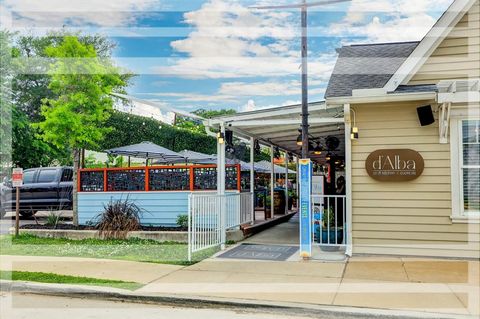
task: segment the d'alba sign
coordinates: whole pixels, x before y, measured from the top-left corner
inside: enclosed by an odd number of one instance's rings
[[[409,149],[385,149],[383,150],[376,150],[369,155],[365,163],[365,167],[369,176],[378,181],[391,182],[397,182],[410,181],[415,179],[421,175],[424,169],[424,161],[421,155],[416,151]]]

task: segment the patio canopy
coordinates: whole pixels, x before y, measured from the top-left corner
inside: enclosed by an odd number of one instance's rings
[[[160,146],[148,141],[145,141],[141,143],[111,149],[104,151],[111,155],[119,155],[135,157],[149,159],[156,159],[158,163],[171,163],[177,161],[186,161],[185,157],[180,154]]]
[[[267,161],[260,161],[255,163],[255,167],[264,172],[271,172],[271,163]],[[285,167],[278,165],[274,164],[274,173],[279,174],[284,174],[285,172]],[[296,174],[296,171],[289,169],[288,172],[290,174]]]
[[[186,162],[196,164],[210,164],[217,165],[217,155],[215,154],[209,155],[204,153],[188,150],[184,150],[179,152],[184,158],[180,160],[173,161],[172,163],[182,163]],[[240,160],[234,159],[230,159],[226,158],[226,164],[240,164],[242,171],[250,171],[250,164],[246,162]],[[268,172],[269,170],[264,169],[262,164],[260,168],[255,162],[255,172]]]
[[[299,156],[301,153],[301,149],[297,144],[297,138],[300,134],[299,130],[301,123],[301,105],[292,105],[238,113],[232,115],[217,117],[204,121],[205,125],[211,127],[213,131],[218,131],[222,122],[227,129],[232,131],[238,136],[248,138],[252,137],[256,140],[265,145],[277,146],[281,149]],[[314,146],[316,146],[315,141],[319,140],[324,147],[325,145],[324,139],[328,136],[334,136],[338,138],[340,142],[339,148],[334,151],[340,154],[344,153],[345,138],[344,125],[344,105],[332,105],[328,106],[323,102],[311,102],[308,109],[309,115],[309,134]],[[327,152],[322,152],[321,155],[311,155],[310,158],[317,160],[324,159]]]

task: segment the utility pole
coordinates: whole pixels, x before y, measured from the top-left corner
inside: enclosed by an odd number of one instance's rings
[[[301,35],[301,55],[302,59],[301,63],[302,77],[301,75],[302,89],[301,95],[302,97],[301,116],[302,120],[301,122],[302,136],[302,150],[301,154],[304,159],[308,158],[309,150],[309,140],[308,127],[309,129],[308,118],[309,115],[308,110],[308,50],[307,43],[308,39],[307,24],[307,16],[309,7],[321,6],[326,5],[350,1],[351,0],[328,0],[319,2],[307,3],[306,0],[302,0],[302,3],[298,4],[274,6],[268,6],[252,7],[252,9],[286,9],[301,8],[301,26],[302,30]]]

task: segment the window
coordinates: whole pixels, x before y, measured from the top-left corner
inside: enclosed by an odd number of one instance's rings
[[[452,126],[451,131],[452,187],[452,220],[456,220],[460,221],[467,218],[480,218],[480,119],[460,119],[451,121]]]
[[[23,176],[23,183],[25,184],[29,184],[33,183],[34,176],[35,174],[35,170],[25,170]]]
[[[473,213],[480,213],[480,120],[462,120],[461,130],[462,134],[462,154],[461,170],[463,197],[463,210],[466,215]]]
[[[73,180],[73,171],[70,169],[64,169],[62,175],[61,182],[69,182]]]
[[[57,170],[55,169],[42,169],[39,174],[37,182],[40,183],[47,183],[55,181],[56,176],[57,174]]]

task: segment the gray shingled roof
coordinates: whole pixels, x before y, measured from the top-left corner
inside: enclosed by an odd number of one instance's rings
[[[325,94],[325,98],[351,96],[354,89],[363,89],[382,88],[401,65],[417,46],[419,42],[403,42],[399,43],[371,44],[345,46],[337,50],[339,54]]]

